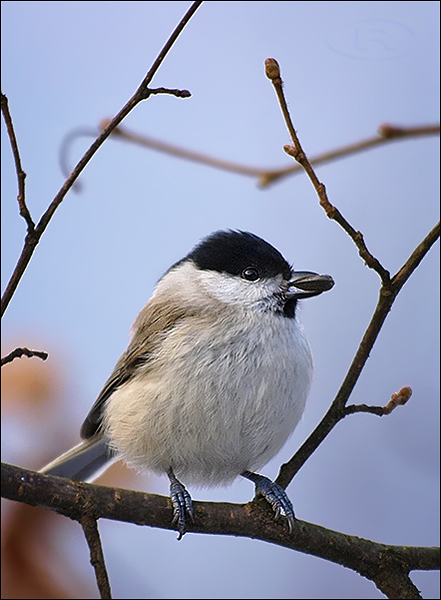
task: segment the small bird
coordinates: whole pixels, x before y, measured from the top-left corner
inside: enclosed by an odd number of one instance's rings
[[[260,494],[271,504],[277,516],[284,515],[292,532],[295,518],[293,507],[284,489],[266,477],[255,472],[277,454],[294,430],[302,415],[311,384],[313,366],[311,352],[298,319],[297,300],[315,296],[333,288],[331,276],[294,270],[277,249],[259,237],[249,232],[228,230],[215,232],[203,240],[184,258],[172,266],[159,281],[151,298],[137,316],[132,329],[131,341],[110,375],[82,426],[82,442],[43,468],[41,472],[77,480],[91,481],[119,457],[137,471],[149,470],[169,477],[173,519],[181,539],[193,517],[192,499],[183,483],[204,486],[228,485],[239,475],[254,482],[256,495]]]

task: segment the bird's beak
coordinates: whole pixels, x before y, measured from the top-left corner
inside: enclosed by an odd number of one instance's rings
[[[294,271],[291,279],[288,283],[288,288],[287,295],[291,298],[299,299],[313,297],[331,289],[334,285],[334,281],[330,275],[320,275],[312,272],[304,271]]]

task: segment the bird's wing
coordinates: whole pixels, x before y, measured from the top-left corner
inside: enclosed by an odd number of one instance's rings
[[[106,382],[85,420],[81,429],[81,437],[86,440],[96,433],[100,428],[103,418],[103,413],[106,402],[113,392],[126,383],[141,366],[145,367],[155,349],[160,342],[161,334],[174,327],[179,320],[184,316],[185,311],[179,306],[165,306],[152,298],[138,315],[132,328],[133,334],[132,339],[127,349],[119,359],[112,373]]]

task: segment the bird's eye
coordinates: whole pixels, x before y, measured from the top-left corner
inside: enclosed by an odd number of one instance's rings
[[[241,276],[245,279],[249,281],[255,281],[259,279],[259,273],[257,269],[253,267],[247,267],[247,268],[243,270]]]

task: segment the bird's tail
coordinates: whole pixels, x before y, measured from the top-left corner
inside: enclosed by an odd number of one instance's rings
[[[39,471],[42,473],[67,478],[79,481],[92,481],[104,472],[109,466],[115,462],[118,458],[109,448],[104,438],[100,435],[96,435],[83,441],[58,457]]]

